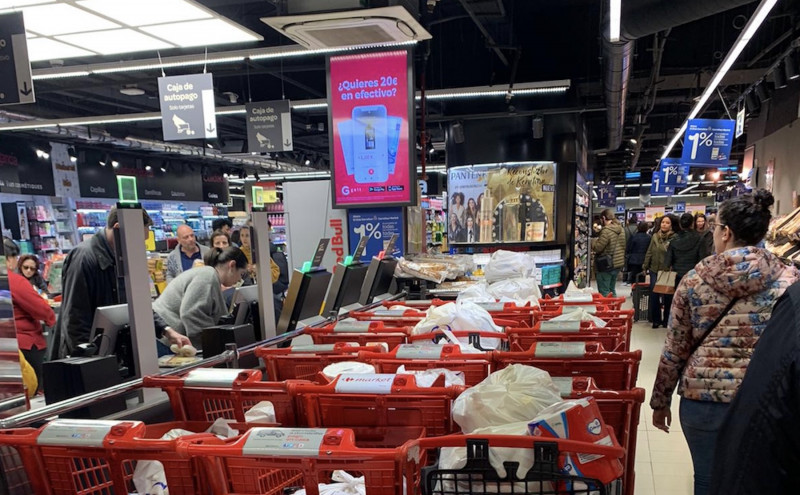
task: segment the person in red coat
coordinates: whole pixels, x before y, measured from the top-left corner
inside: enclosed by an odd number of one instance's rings
[[[37,293],[27,279],[16,272],[19,254],[19,248],[12,240],[4,238],[3,243],[8,273],[9,286],[12,296],[13,310],[17,335],[18,345],[25,358],[35,371],[39,385],[40,390],[42,386],[42,368],[47,346],[41,322],[43,321],[49,326],[54,325],[56,320],[54,312],[47,302]]]

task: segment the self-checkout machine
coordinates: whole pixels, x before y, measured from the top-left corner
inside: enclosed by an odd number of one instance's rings
[[[358,302],[360,296],[363,283],[366,277],[369,265],[360,260],[369,240],[368,236],[362,236],[353,254],[337,264],[326,297],[321,314],[326,317],[336,317],[340,314],[362,307]]]
[[[326,318],[320,315],[328,288],[332,277],[332,273],[320,265],[327,250],[330,239],[324,238],[319,241],[313,260],[305,262],[301,268],[293,271],[287,294],[277,328],[278,333],[283,333],[325,322]]]

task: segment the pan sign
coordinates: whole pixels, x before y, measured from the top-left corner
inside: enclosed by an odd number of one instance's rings
[[[35,101],[30,63],[28,56],[26,36],[23,19],[23,15],[20,11],[7,14],[0,15],[0,105],[5,105],[31,103]]]
[[[187,75],[163,77],[158,78],[160,104],[162,116],[163,135],[165,141],[173,141],[197,139],[212,139],[217,137],[217,129],[213,88],[213,80],[211,74]]]
[[[289,100],[279,100],[267,102],[249,103],[245,106],[247,115],[246,119],[248,140],[248,152],[255,153],[293,151],[293,143],[290,104]]]

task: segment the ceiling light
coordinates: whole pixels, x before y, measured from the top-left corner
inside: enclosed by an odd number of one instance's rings
[[[70,161],[73,163],[77,163],[78,159],[78,157],[76,156],[70,156]]]
[[[55,2],[57,0],[0,0],[0,10],[5,9],[9,9],[16,10],[21,7],[42,4],[46,4]]]
[[[27,40],[29,58],[31,62],[76,57],[87,57],[96,56],[96,53],[53,40],[46,38],[36,38]],[[89,75],[88,72],[83,71],[83,75]]]
[[[699,174],[699,178],[701,181],[705,180],[706,176],[705,174],[701,174],[700,176]]]
[[[722,174],[718,171],[711,173],[711,178],[713,181],[717,181],[720,179],[721,175]]]
[[[787,84],[787,79],[783,65],[785,65],[781,62],[772,72],[773,79],[776,89],[786,88]]]
[[[145,170],[147,171],[151,171],[152,169],[151,164],[150,166],[149,164],[145,166]]]
[[[148,51],[173,48],[175,46],[165,42],[138,32],[132,29],[115,29],[111,30],[56,36],[56,39],[105,55],[142,51]]]
[[[243,28],[221,19],[207,19],[209,20],[192,21],[165,25],[142,27],[143,31],[175,44],[180,47],[204,46],[216,44],[251,42],[259,41],[261,37]]]
[[[697,117],[722,80],[761,25],[778,0],[762,0],[751,18],[740,34],[733,46],[712,78],[702,94],[700,101],[698,101],[681,127],[681,131],[675,135],[663,154],[662,159],[667,158],[675,145],[682,136],[688,126],[688,121]]]
[[[316,109],[327,108],[327,103],[323,102],[318,103],[300,104],[292,104],[291,107],[294,110],[301,110]]]
[[[784,66],[786,77],[790,80],[794,80],[800,77],[800,62],[798,59],[798,54],[795,50],[784,59]]]
[[[620,41],[621,13],[621,0],[610,0],[609,5],[609,38],[611,42],[616,42]]]
[[[635,138],[631,138],[630,141],[630,143],[635,145],[637,144],[637,140]]]
[[[306,166],[312,165],[311,164],[311,160],[307,158],[306,158],[304,162]]]
[[[57,3],[55,4],[23,8],[26,29],[45,36],[50,36],[107,29],[119,28],[120,25],[65,3]]]
[[[223,172],[223,177],[227,179],[229,176],[228,172],[226,171],[227,172]]]
[[[122,87],[119,91],[122,94],[129,96],[140,96],[145,95],[145,91],[143,89],[139,88],[135,85],[130,85]]]
[[[761,103],[771,100],[771,91],[766,81],[762,81],[755,86],[755,91]]]
[[[112,167],[114,168],[118,168],[120,164],[118,161],[114,160],[112,160]]]
[[[160,167],[160,171],[163,173],[166,173],[167,169],[165,165],[163,165]]]
[[[50,156],[48,152],[45,151],[40,149],[36,149],[36,154],[38,158],[45,159],[49,159]]]
[[[214,15],[195,3],[182,0],[139,0],[133,1],[83,0],[76,3],[82,7],[92,10],[110,18],[114,19],[131,26],[140,26],[209,18]]]

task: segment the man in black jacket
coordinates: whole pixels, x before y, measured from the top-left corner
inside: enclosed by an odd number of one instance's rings
[[[119,228],[116,206],[109,211],[106,228],[74,248],[65,259],[62,272],[62,303],[54,332],[53,344],[49,348],[50,360],[60,359],[70,355],[79,344],[88,343],[90,339],[95,310],[99,307],[114,305],[126,301],[124,282],[117,277],[116,262],[114,251],[114,230]],[[157,336],[165,335],[172,343],[177,343],[181,346],[191,343],[188,339],[167,326],[162,320],[154,317]],[[142,209],[145,232],[152,226],[152,221],[147,213]]]
[[[699,235],[694,229],[694,217],[688,213],[684,213],[680,218],[679,223],[680,229],[673,228],[677,234],[670,242],[665,260],[665,265],[672,268],[672,271],[676,272],[676,288],[679,281],[701,261],[701,240]]]
[[[730,407],[718,437],[712,473],[711,495],[730,495],[790,494],[800,491],[800,410],[800,325],[800,283],[795,283],[786,291],[773,308],[772,315],[756,347],[741,385]]]

